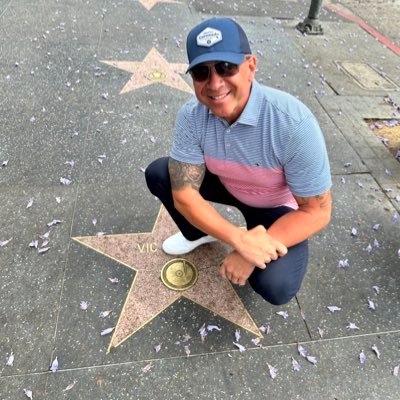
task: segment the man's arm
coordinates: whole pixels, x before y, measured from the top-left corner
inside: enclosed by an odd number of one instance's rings
[[[329,191],[321,195],[309,197],[295,197],[299,205],[299,209],[284,215],[280,218],[268,229],[268,233],[273,237],[289,247],[298,243],[308,238],[319,231],[329,223],[331,214],[332,202],[330,193]],[[243,285],[254,270],[253,265],[245,260],[241,255],[234,251],[227,256],[221,264],[220,269],[221,276],[228,279],[233,283]]]
[[[289,247],[299,243],[307,239],[328,225],[330,221],[332,209],[332,200],[330,191],[327,191],[320,195],[312,196],[308,197],[294,196],[299,206],[298,210],[286,214],[273,223],[268,230],[269,234],[276,239]]]
[[[247,231],[245,231],[234,225],[224,218],[203,198],[199,192],[200,187],[204,179],[206,168],[204,164],[197,165],[180,162],[170,158],[169,161],[169,171],[175,208],[193,225],[204,232],[221,240],[235,248],[245,259],[254,265],[265,269],[265,264],[287,253],[286,247],[269,235],[266,229],[261,225]]]

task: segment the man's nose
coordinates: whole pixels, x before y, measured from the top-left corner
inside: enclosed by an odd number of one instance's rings
[[[222,81],[222,78],[218,74],[216,71],[214,66],[213,65],[210,69],[208,82],[208,86],[212,88],[217,87],[219,87]]]

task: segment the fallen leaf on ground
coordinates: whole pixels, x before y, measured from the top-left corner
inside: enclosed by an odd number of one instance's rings
[[[246,349],[244,346],[236,342],[233,342],[234,345],[238,348],[240,352],[244,352]]]

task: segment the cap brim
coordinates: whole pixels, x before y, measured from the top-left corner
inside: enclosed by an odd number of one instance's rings
[[[224,52],[212,52],[206,53],[201,55],[197,57],[190,63],[188,68],[186,72],[188,72],[195,66],[202,63],[212,61],[220,61],[229,62],[235,64],[242,64],[245,58],[245,54],[232,53]]]

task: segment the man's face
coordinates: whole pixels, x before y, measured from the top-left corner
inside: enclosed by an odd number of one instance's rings
[[[235,75],[228,77],[222,77],[218,75],[214,67],[217,62],[209,62],[202,64],[211,67],[209,77],[204,81],[197,81],[193,78],[193,83],[196,96],[200,102],[207,106],[216,116],[224,118],[230,124],[236,121],[242,112],[246,105],[250,94],[252,80],[253,80],[256,68],[256,57],[250,54],[239,67],[238,71]]]

